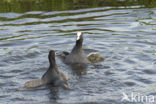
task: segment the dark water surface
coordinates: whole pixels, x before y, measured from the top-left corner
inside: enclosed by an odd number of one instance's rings
[[[156,8],[155,1],[143,2],[129,2],[132,0],[125,2],[122,0],[98,0],[87,0],[84,2],[81,0],[73,0],[66,2],[65,0],[49,2],[51,0],[22,0],[15,0],[15,3],[11,0],[2,0],[0,9],[1,13],[0,14],[0,104],[56,104],[54,103],[63,104],[127,104],[130,102],[121,102],[123,92],[124,92],[130,95],[132,92],[139,93],[143,95],[152,95],[156,97]],[[75,43],[76,35],[79,31],[84,32],[84,47],[86,53],[93,52],[98,52],[105,58],[104,62],[93,64],[95,65],[89,65],[86,70],[77,71],[73,70],[68,66],[62,63],[60,59],[57,56],[57,64],[70,79],[69,82],[72,90],[68,91],[61,89],[50,90],[44,86],[36,89],[18,91],[17,88],[29,80],[33,79],[40,78],[47,69],[49,65],[48,58],[48,51],[52,49],[56,50],[57,53],[65,50],[69,52]],[[146,104],[153,104],[148,102],[143,102]],[[138,102],[133,102],[136,103],[143,104]],[[156,98],[155,99],[156,104]]]

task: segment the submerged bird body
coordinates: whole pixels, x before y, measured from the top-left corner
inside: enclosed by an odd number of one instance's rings
[[[95,53],[90,53],[87,57],[90,62],[93,63],[100,62],[104,60],[103,56],[99,55],[101,54]]]
[[[49,53],[49,56],[48,56],[50,64],[49,68],[45,74],[43,75],[41,79],[37,79],[26,82],[22,88],[32,88],[41,86],[47,84],[51,84],[57,87],[59,86],[63,87],[67,89],[69,89],[69,86],[67,80],[68,80],[64,73],[57,67],[55,59],[55,51],[51,50]]]

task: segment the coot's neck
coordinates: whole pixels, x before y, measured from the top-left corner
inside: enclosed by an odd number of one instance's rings
[[[72,48],[72,52],[78,52],[82,50],[82,46],[83,40],[81,39],[79,40],[77,40],[75,45],[73,49]]]
[[[55,56],[52,57],[51,55],[49,56],[50,68],[56,68],[57,67],[55,59]]]

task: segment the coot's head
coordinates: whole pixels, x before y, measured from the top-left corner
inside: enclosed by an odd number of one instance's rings
[[[83,33],[82,32],[78,32],[77,35],[76,44],[78,45],[82,45],[83,41]]]
[[[54,57],[55,57],[55,51],[54,50],[50,50],[49,53],[49,58]]]
[[[82,40],[83,40],[83,33],[81,32],[77,32],[77,41]]]
[[[54,50],[50,50],[49,53],[48,57],[49,59],[50,65],[54,67],[55,65],[56,67],[55,58],[55,51]]]

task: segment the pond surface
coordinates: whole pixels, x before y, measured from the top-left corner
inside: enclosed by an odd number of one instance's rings
[[[100,0],[102,2],[97,5],[91,5],[97,3],[86,1],[85,3],[81,2],[76,2],[77,7],[71,6],[71,2],[67,3],[65,8],[50,7],[52,5],[44,5],[47,1],[37,0],[36,4],[40,7],[33,8],[35,4],[33,0],[22,1],[18,0],[14,3],[10,0],[1,0],[0,4],[4,4],[4,9],[1,8],[0,19],[0,94],[0,103],[3,104],[78,104],[126,104],[131,103],[126,101],[122,102],[121,100],[124,92],[130,96],[131,93],[140,94],[143,96],[152,95],[156,97],[156,26],[156,8],[154,8],[152,3],[152,8],[148,5],[139,4],[139,2],[135,3],[135,5],[131,5],[127,4],[128,6],[124,3],[120,5],[117,3],[113,5],[107,5]],[[48,55],[49,50],[53,49],[57,52],[65,51],[70,51],[75,44],[76,34],[78,31],[84,32],[84,49],[86,53],[95,52],[100,53],[105,58],[104,62],[97,63],[89,65],[86,70],[77,71],[73,70],[62,62],[57,56],[56,58],[57,64],[70,79],[69,83],[70,83],[71,90],[67,91],[63,89],[50,90],[44,86],[36,89],[17,90],[17,88],[29,80],[39,78],[43,75],[49,66]],[[22,4],[29,5],[22,10]],[[143,102],[132,102],[135,104],[143,104]],[[54,0],[56,5],[60,3]],[[147,100],[144,104],[150,104]],[[155,99],[156,104],[156,98]]]

